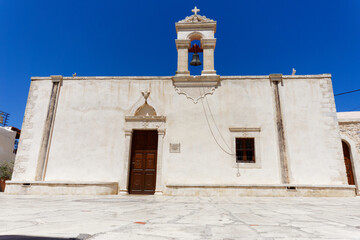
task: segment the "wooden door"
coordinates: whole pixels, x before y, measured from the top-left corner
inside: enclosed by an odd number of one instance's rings
[[[342,142],[343,151],[344,155],[344,159],[345,163],[346,171],[348,182],[349,185],[355,185],[353,172],[352,169],[351,158],[350,153],[350,149],[348,145],[348,144],[343,141]]]
[[[132,139],[131,163],[130,170],[129,193],[134,194],[154,194],[155,190],[156,182],[157,151],[158,131],[134,131]]]

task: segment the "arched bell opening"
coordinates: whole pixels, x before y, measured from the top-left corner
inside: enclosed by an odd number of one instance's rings
[[[187,37],[187,39],[191,40],[189,41],[199,40],[199,41],[204,38],[204,35],[199,32],[194,32],[190,33]]]
[[[189,65],[188,68],[190,72],[190,75],[201,75],[201,71],[203,70],[203,54],[201,46],[200,39],[196,39],[200,37],[196,35],[194,35],[193,34],[194,40],[192,40],[189,48],[188,61]]]
[[[352,160],[351,151],[350,145],[344,140],[342,140],[342,145],[344,157],[344,161],[345,165],[347,178],[349,186],[350,185],[355,185],[355,180],[354,176]]]

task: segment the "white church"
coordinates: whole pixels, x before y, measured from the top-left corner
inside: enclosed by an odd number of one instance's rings
[[[47,77],[32,77],[12,180],[7,181],[6,194],[99,194],[136,194],[246,196],[353,196],[359,193],[360,173],[360,112],[336,113],[331,74],[309,75],[292,75],[272,74],[260,76],[219,76],[214,67],[216,21],[200,15],[195,7],[194,14],[175,24],[177,35],[175,42],[178,54],[177,70],[174,76],[102,77],[65,77],[58,75]],[[201,75],[193,76],[188,69],[189,64],[203,68]],[[192,53],[192,61],[187,60]],[[200,47],[193,41],[200,42]]]

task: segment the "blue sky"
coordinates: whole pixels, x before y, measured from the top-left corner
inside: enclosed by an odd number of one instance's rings
[[[215,1],[205,0],[187,1],[181,0],[153,1],[67,0],[58,1],[22,0],[0,0],[0,109],[11,114],[10,125],[21,128],[30,82],[30,77],[56,75],[70,76],[75,72],[80,76],[173,76],[176,70],[177,54],[175,44],[176,33],[174,23],[192,14],[191,10],[195,5],[201,10],[199,13],[217,21],[217,44],[215,52],[215,67],[219,75],[266,75],[272,73],[290,74],[293,67],[297,70],[297,74],[312,74],[331,73],[335,94],[360,88],[359,72],[360,68],[360,1],[356,0],[271,0],[259,0]],[[360,91],[350,94],[336,97],[337,111],[360,111]]]

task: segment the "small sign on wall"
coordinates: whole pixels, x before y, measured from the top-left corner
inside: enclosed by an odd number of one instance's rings
[[[170,150],[169,148],[170,153],[180,153],[180,143],[170,143]]]

